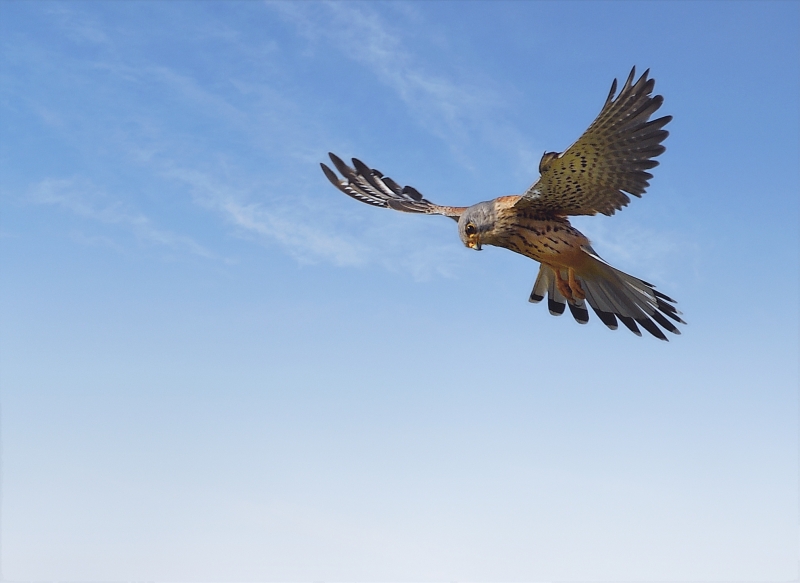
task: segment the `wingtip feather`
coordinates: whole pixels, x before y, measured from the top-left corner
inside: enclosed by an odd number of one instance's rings
[[[327,178],[332,184],[338,188],[340,187],[340,182],[338,178],[334,172],[326,165],[324,163],[320,163],[321,168],[323,172]]]

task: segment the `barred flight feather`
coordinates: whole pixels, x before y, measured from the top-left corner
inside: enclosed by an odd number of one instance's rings
[[[345,180],[341,180],[324,162],[320,164],[324,174],[333,185],[342,192],[359,201],[375,206],[411,213],[435,214],[447,216],[457,220],[465,207],[447,207],[437,205],[425,199],[418,190],[410,186],[401,187],[392,179],[383,175],[379,170],[370,168],[365,164],[356,158],[352,158],[353,168],[344,163],[340,158],[333,153],[329,153],[329,157],[336,168]]]

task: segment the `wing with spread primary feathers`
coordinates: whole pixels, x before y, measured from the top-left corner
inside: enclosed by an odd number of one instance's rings
[[[646,171],[658,165],[654,159],[666,150],[661,143],[669,134],[663,128],[673,117],[667,116],[649,121],[650,116],[662,106],[663,96],[651,96],[656,81],[648,78],[649,69],[634,83],[635,67],[618,95],[614,98],[617,86],[615,78],[608,97],[599,115],[582,136],[563,153],[545,153],[540,164],[540,179],[524,193],[516,206],[554,215],[592,215],[599,213],[611,215],[631,202],[626,193],[639,197],[644,193],[653,175]]]
[[[342,192],[364,203],[379,207],[388,208],[404,212],[443,215],[457,220],[466,207],[452,207],[436,205],[427,200],[414,188],[410,186],[401,187],[389,177],[385,176],[379,171],[368,167],[358,159],[353,158],[354,169],[348,166],[334,154],[329,153],[331,160],[336,168],[346,180],[340,180],[336,173],[324,164],[320,164],[323,171],[330,182]]]

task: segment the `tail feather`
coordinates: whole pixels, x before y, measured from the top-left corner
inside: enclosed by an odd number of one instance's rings
[[[593,310],[604,324],[611,329],[614,330],[618,328],[618,324],[615,315],[616,310],[611,303],[605,296],[604,292],[596,287],[587,285],[584,279],[580,277],[580,282],[586,295],[586,299]]]
[[[578,302],[568,302],[567,304],[575,320],[580,324],[584,324],[588,323],[589,319],[589,314],[582,299]]]
[[[561,294],[555,284],[555,276],[551,284],[553,291],[561,304],[559,310],[560,308],[562,314],[564,310],[564,304],[569,307],[571,313],[576,321],[580,324],[586,324],[589,320],[589,315],[584,300],[576,299],[569,301]],[[562,270],[562,277],[567,278],[567,270]]]
[[[581,285],[583,285],[583,290],[586,294],[586,298],[599,318],[605,322],[602,314],[607,314],[610,316],[609,321],[613,320],[614,324],[613,329],[616,330],[617,326],[617,320],[613,315],[618,311],[606,296],[605,291],[596,286],[584,285],[587,282],[581,278]]]
[[[656,292],[657,295],[656,300],[656,307],[662,312],[672,319],[679,323],[686,324],[678,315],[683,314],[673,306],[669,304]],[[674,300],[668,299],[666,300],[669,301],[674,302]],[[665,298],[667,296],[662,296]]]
[[[551,281],[554,276],[554,272],[549,269],[545,270],[541,268],[529,298],[529,302],[534,303],[540,302],[545,296],[547,294],[550,287]]]
[[[598,286],[603,290],[616,309],[618,314],[636,319],[644,315],[634,298],[631,298],[624,286],[616,282],[598,278],[589,282],[589,287]]]
[[[632,332],[637,336],[641,337],[642,335],[633,318],[626,316],[619,315],[619,320]]]
[[[555,283],[555,273],[551,271],[551,276],[549,281],[548,296],[548,308],[552,316],[553,315],[562,315],[565,309],[566,299],[558,290]]]
[[[611,283],[602,279],[597,279],[589,282],[589,288],[596,287],[605,294],[605,296],[614,308],[614,313],[625,326],[632,332],[638,336],[641,336],[641,332],[637,326],[636,322],[642,314],[635,304],[631,304],[624,292],[624,288],[619,286],[620,290],[611,287]]]
[[[588,304],[603,323],[610,329],[618,329],[618,321],[635,334],[641,336],[640,327],[658,339],[667,340],[663,330],[676,334],[682,333],[673,322],[686,324],[675,306],[675,300],[655,289],[653,285],[615,269],[598,257],[589,247],[587,253],[591,260],[589,267],[576,272],[576,277],[586,296],[585,300],[569,300],[560,293],[556,285],[556,275],[551,267],[542,264],[529,300],[535,303],[547,296],[549,312],[554,315],[562,315],[568,306],[577,323],[586,323],[589,319]],[[566,269],[561,276],[566,279]]]
[[[641,318],[637,319],[637,323],[643,327],[654,336],[662,340],[669,341],[661,330],[651,319],[647,318]]]
[[[608,305],[601,302],[594,294],[592,290],[581,280],[581,283],[586,294],[586,299],[589,304],[600,320],[610,329],[615,330],[618,328],[618,322],[613,312],[610,309],[602,306]]]
[[[680,330],[666,318],[658,311],[654,311],[651,316],[660,326],[672,333],[679,335],[681,334]]]

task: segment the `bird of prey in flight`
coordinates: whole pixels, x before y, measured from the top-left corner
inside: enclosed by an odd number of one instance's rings
[[[467,207],[440,206],[429,201],[411,186],[400,187],[395,181],[354,158],[352,169],[331,152],[330,158],[344,180],[323,163],[322,170],[333,185],[346,194],[364,203],[405,212],[448,216],[457,221],[459,236],[467,247],[478,250],[484,245],[503,247],[538,261],[541,265],[529,301],[538,302],[547,297],[550,314],[561,315],[567,305],[578,323],[588,323],[587,303],[608,328],[616,329],[619,322],[641,337],[640,326],[659,339],[668,340],[661,329],[677,334],[681,333],[672,321],[684,324],[674,300],[655,289],[653,285],[615,269],[597,255],[588,238],[568,223],[568,216],[604,214],[610,216],[631,202],[626,193],[639,197],[644,193],[653,175],[647,171],[659,164],[654,159],[666,150],[662,143],[669,134],[664,128],[672,116],[649,119],[662,106],[663,96],[653,95],[654,79],[648,79],[649,69],[636,82],[634,67],[618,95],[616,78],[600,114],[581,137],[564,152],[545,152],[539,165],[540,178],[521,195],[503,196]]]

